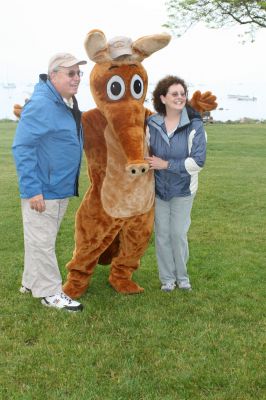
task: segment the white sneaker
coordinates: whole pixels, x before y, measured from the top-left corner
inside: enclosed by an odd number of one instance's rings
[[[83,310],[83,306],[82,304],[78,302],[73,300],[64,293],[63,292],[58,294],[51,296],[44,297],[41,301],[42,304],[49,307],[53,307],[61,309],[65,309],[72,312],[81,311]]]
[[[31,290],[26,287],[22,285],[19,290],[19,292],[23,294],[27,294],[31,293]]]
[[[188,291],[192,291],[192,288],[190,283],[188,282],[182,282],[178,283],[179,290],[180,289]]]
[[[164,284],[161,286],[161,290],[165,292],[170,292],[174,290],[176,286],[176,284],[174,283],[168,283]]]

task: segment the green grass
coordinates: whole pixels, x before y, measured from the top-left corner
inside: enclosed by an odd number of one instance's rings
[[[200,187],[193,207],[191,228],[189,233],[190,247],[189,271],[194,291],[186,293],[177,290],[171,293],[161,293],[159,287],[153,239],[134,278],[146,289],[143,295],[125,296],[115,293],[107,283],[109,267],[98,266],[87,294],[81,299],[85,306],[84,312],[77,315],[42,307],[37,299],[18,293],[23,266],[23,243],[20,204],[15,170],[10,149],[16,124],[11,122],[1,122],[0,129],[1,168],[0,182],[1,316],[0,343],[0,399],[17,400],[134,400],[266,400],[265,381],[265,285],[266,167],[265,163],[266,145],[266,125],[208,125],[208,156],[206,165],[200,176]],[[62,276],[66,276],[65,266],[73,251],[74,215],[81,199],[72,199],[58,237],[57,250]],[[81,177],[81,193],[87,189],[86,169],[84,161]]]

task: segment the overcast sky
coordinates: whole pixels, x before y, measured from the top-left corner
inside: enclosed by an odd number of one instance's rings
[[[95,0],[47,0],[43,2],[38,0],[5,0],[1,6],[0,23],[0,82],[36,82],[39,73],[46,72],[48,60],[55,52],[66,51],[87,59],[83,44],[86,33],[91,29],[98,28],[105,32],[107,39],[119,35],[129,36],[134,40],[142,36],[165,31],[162,25],[167,20],[165,0]],[[181,76],[188,82],[198,82],[207,83],[217,80],[221,82],[239,81],[260,82],[264,85],[266,81],[265,74],[266,68],[265,55],[266,29],[258,32],[255,43],[240,44],[240,40],[237,34],[241,32],[241,28],[217,30],[211,30],[199,26],[187,32],[182,38],[174,38],[166,48],[154,54],[144,62],[151,81],[156,81],[166,74],[173,73]],[[86,79],[94,63],[90,62],[87,66],[83,67]]]

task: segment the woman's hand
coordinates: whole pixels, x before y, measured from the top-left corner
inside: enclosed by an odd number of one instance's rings
[[[149,164],[150,168],[150,169],[157,170],[167,169],[168,167],[168,161],[166,161],[160,158],[155,156],[150,156],[152,157],[145,157],[145,161],[146,159]]]

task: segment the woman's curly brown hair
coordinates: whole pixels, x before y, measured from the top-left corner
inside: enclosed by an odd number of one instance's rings
[[[170,86],[174,84],[178,84],[182,85],[187,97],[188,91],[187,86],[184,80],[176,76],[173,76],[169,75],[159,81],[156,86],[153,92],[153,98],[152,98],[154,109],[160,114],[166,115],[166,109],[160,98],[161,95],[166,96],[167,93]]]

